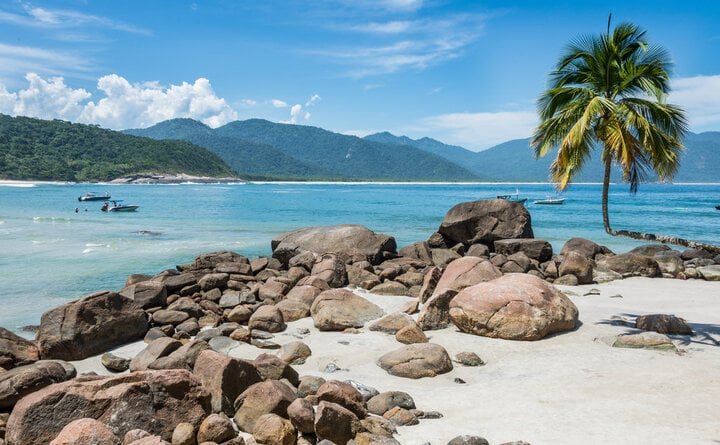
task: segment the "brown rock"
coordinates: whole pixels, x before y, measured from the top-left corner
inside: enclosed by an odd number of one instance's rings
[[[419,421],[415,415],[410,411],[398,406],[395,406],[382,415],[384,418],[392,422],[394,425],[401,426],[415,425],[419,423]]]
[[[297,397],[289,386],[277,380],[268,380],[251,386],[238,397],[235,402],[236,412],[234,419],[240,429],[247,432],[253,431],[256,422],[262,415],[271,413],[276,414],[282,417],[287,417],[287,410],[290,405]]]
[[[588,259],[594,259],[595,256],[602,251],[602,247],[592,241],[582,238],[570,238],[563,246],[560,253],[561,256],[567,256],[571,252],[575,252]]]
[[[311,274],[320,278],[326,282],[331,288],[338,288],[344,286],[347,282],[347,275],[345,263],[337,255],[328,253],[321,256],[313,267]]]
[[[258,308],[249,319],[248,328],[251,330],[257,329],[273,333],[284,331],[287,327],[283,318],[282,312],[277,307],[270,305],[263,305]]]
[[[162,337],[152,341],[148,346],[147,346],[130,361],[129,368],[132,371],[146,370],[151,363],[161,357],[165,357],[182,346],[181,342],[169,337]]]
[[[494,243],[495,252],[501,254],[508,256],[518,252],[523,252],[529,258],[542,262],[549,260],[552,257],[553,253],[552,247],[549,242],[544,240],[528,238],[520,238],[516,239],[508,239],[496,240]]]
[[[479,243],[490,245],[496,240],[514,238],[533,238],[533,234],[530,215],[526,208],[520,203],[497,199],[460,203],[451,208],[445,216],[438,230],[443,237],[455,243],[462,243],[466,245]]]
[[[116,445],[120,441],[105,424],[94,419],[88,418],[82,418],[71,422],[64,427],[55,439],[49,445]]]
[[[421,241],[407,246],[399,250],[398,253],[400,256],[405,257],[414,258],[419,260],[428,264],[432,264],[432,258],[430,249],[430,245],[425,241]]]
[[[351,411],[359,418],[363,418],[367,415],[367,411],[364,400],[361,393],[349,383],[334,380],[330,380],[323,384],[318,390],[316,394],[319,401],[326,401],[338,404]]]
[[[315,431],[318,441],[328,440],[336,444],[345,444],[353,438],[360,428],[359,420],[352,411],[332,402],[323,401],[319,403],[315,418]]]
[[[431,251],[434,266],[442,267],[462,257],[463,256],[453,250],[444,248],[432,248]]]
[[[297,387],[299,384],[299,377],[296,371],[289,364],[273,354],[264,353],[257,356],[253,363],[258,372],[263,380],[276,380],[287,379],[293,386]]]
[[[7,369],[32,363],[39,359],[39,352],[35,344],[17,335],[6,329],[0,327],[0,367]]]
[[[373,287],[370,291],[371,293],[379,295],[394,296],[404,296],[408,295],[408,289],[402,284],[398,282],[394,281],[386,281],[382,283]]]
[[[292,341],[282,346],[278,355],[280,359],[289,364],[303,364],[307,358],[311,356],[312,352],[308,345],[301,341]]]
[[[238,396],[254,384],[261,381],[261,377],[253,364],[244,360],[229,357],[211,350],[203,350],[198,357],[193,372],[201,384],[209,391],[211,398],[211,407],[213,412],[223,412],[228,415],[233,415],[235,406],[234,402]]]
[[[564,294],[540,278],[525,274],[509,274],[495,280],[470,287],[460,292],[450,303],[450,316],[454,324],[464,332],[485,336],[517,340],[538,340],[552,333],[575,329],[578,317],[577,308]]]
[[[662,334],[679,335],[692,335],[693,333],[691,328],[684,319],[673,315],[661,314],[652,314],[640,316],[636,319],[635,327],[647,331],[654,331]]]
[[[316,299],[311,308],[311,313],[315,327],[323,331],[341,331],[347,328],[355,327],[356,328],[363,327],[365,323],[383,315],[383,312],[381,308],[365,299],[345,289],[333,289],[321,293]]]
[[[287,410],[288,416],[290,420],[297,430],[303,433],[313,433],[314,429],[315,413],[311,402],[303,398],[298,398],[290,404]]]
[[[274,414],[264,414],[257,419],[253,429],[253,436],[258,443],[268,445],[295,445],[297,440],[297,433],[290,421]]]
[[[571,250],[565,257],[559,268],[559,274],[561,277],[565,275],[573,275],[577,278],[578,284],[589,284],[593,282],[593,267],[591,262],[581,254]]]
[[[173,310],[168,310],[162,309],[153,313],[152,316],[154,323],[162,325],[170,324],[171,325],[179,325],[190,317],[186,312]]]
[[[189,372],[182,370],[166,370],[162,371],[141,371],[121,376],[109,377],[90,376],[52,385],[26,396],[16,404],[8,422],[6,440],[8,445],[18,445],[48,443],[59,433],[63,426],[78,418],[92,418],[106,424],[116,436],[121,437],[130,430],[141,429],[169,440],[175,426],[183,420],[197,426],[210,411],[210,395]]]
[[[298,387],[298,396],[303,397],[310,395],[315,395],[320,386],[327,381],[321,377],[307,375],[300,378],[300,383]]]
[[[212,442],[221,443],[229,440],[237,436],[234,429],[231,420],[226,415],[221,413],[222,414],[212,414],[205,418],[200,425],[197,435],[197,441],[201,443],[206,442]]]
[[[428,338],[416,323],[414,323],[404,327],[398,331],[395,336],[396,340],[401,343],[407,344],[424,343],[428,343]]]
[[[398,391],[390,391],[381,393],[371,398],[367,403],[368,411],[373,414],[381,416],[394,407],[400,407],[409,410],[415,409],[415,405],[414,401],[410,395],[404,392]]]
[[[276,302],[281,300],[288,290],[288,285],[275,278],[269,280],[260,286],[258,290],[258,296],[260,300],[265,301]]]
[[[0,373],[0,410],[8,409],[13,407],[17,401],[29,394],[55,383],[66,381],[75,377],[76,373],[75,368],[67,362],[51,360],[42,360],[31,364],[20,366],[4,372]]]
[[[394,334],[404,327],[415,323],[412,317],[405,313],[397,312],[385,316],[372,322],[368,326],[369,331],[377,331],[389,334]]]
[[[431,297],[434,292],[436,288],[438,283],[442,276],[442,270],[438,267],[432,267],[424,276],[423,282],[419,297],[420,303],[424,303]]]
[[[175,428],[173,432],[171,441],[173,445],[197,445],[196,437],[195,428],[191,423],[183,422],[178,424]]]
[[[631,276],[636,276],[655,277],[660,276],[661,272],[657,262],[651,257],[630,253],[606,256],[597,262],[599,267],[604,268],[619,273],[624,277]]]
[[[79,300],[62,305],[43,314],[37,336],[40,353],[43,358],[53,358],[65,360],[80,360],[106,351],[116,346],[143,338],[148,329],[145,312],[133,301],[114,292],[101,292],[83,298]]]
[[[301,300],[289,299],[284,299],[276,304],[275,306],[282,314],[284,322],[292,322],[309,316],[310,314],[311,303],[309,304]]]
[[[453,368],[451,360],[445,349],[440,345],[429,343],[421,343],[409,345],[388,353],[380,357],[378,361],[378,365],[392,375],[415,379],[425,377],[431,377],[451,371]]]

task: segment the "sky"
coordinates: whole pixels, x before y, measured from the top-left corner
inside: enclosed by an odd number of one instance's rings
[[[576,1],[313,0],[263,1],[200,0],[104,1],[80,0],[48,1],[4,0],[0,2],[0,113],[95,124],[113,129],[146,127],[167,119],[186,116],[216,127],[237,119],[262,118],[277,122],[316,126],[343,133],[361,136],[383,130],[416,138],[429,137],[478,151],[511,139],[528,137],[537,123],[535,101],[547,84],[547,76],[566,45],[579,35],[604,32],[610,12],[614,23],[632,21],[647,30],[650,41],[669,49],[674,63],[670,101],[686,108],[693,132],[720,129],[720,0],[677,1],[673,0],[580,2]]]

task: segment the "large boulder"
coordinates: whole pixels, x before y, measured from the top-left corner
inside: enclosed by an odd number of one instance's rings
[[[591,260],[576,251],[570,251],[564,258],[559,267],[558,272],[560,277],[570,275],[576,276],[578,284],[588,284],[593,282],[593,268]]]
[[[49,445],[117,445],[119,441],[113,432],[103,423],[91,418],[83,418],[71,422],[65,426]]]
[[[311,308],[311,315],[313,319],[315,327],[324,331],[341,331],[350,327],[358,328],[363,327],[365,323],[383,315],[383,310],[378,306],[346,289],[333,289],[322,292],[315,300]]]
[[[438,230],[443,237],[455,243],[461,243],[468,245],[480,243],[490,246],[497,240],[515,238],[533,238],[530,214],[522,204],[505,200],[495,199],[497,200],[484,200],[460,203],[451,208],[445,216]]]
[[[9,369],[18,366],[26,365],[39,360],[39,353],[36,344],[17,335],[6,329],[0,327],[0,368]]]
[[[625,253],[622,254],[606,256],[597,261],[598,267],[613,271],[620,274],[624,277],[631,276],[635,276],[656,277],[662,275],[659,266],[655,259],[649,256],[632,253]]]
[[[166,305],[167,295],[166,287],[162,283],[155,281],[144,281],[127,286],[119,291],[120,294],[135,301],[139,305],[143,308],[161,307]]]
[[[223,412],[233,416],[235,408],[234,404],[237,397],[252,385],[261,381],[261,377],[253,364],[241,359],[232,358],[214,351],[205,349],[199,354],[194,366],[193,373],[198,380],[210,393],[212,411],[216,413]]]
[[[248,432],[252,432],[257,421],[262,415],[272,413],[287,418],[287,410],[290,405],[297,397],[294,391],[286,384],[277,380],[269,380],[252,385],[235,400],[236,413],[234,417],[235,422],[242,431]]]
[[[483,336],[517,340],[538,340],[552,333],[574,329],[578,319],[578,309],[562,292],[538,277],[527,274],[509,274],[500,278],[464,289],[450,302],[450,316],[453,322],[461,331]]]
[[[326,441],[336,444],[347,444],[361,428],[358,418],[353,412],[335,403],[323,401],[319,403],[315,418],[315,432],[319,443]]]
[[[431,377],[451,371],[453,367],[451,360],[446,350],[442,346],[431,343],[419,343],[405,346],[397,350],[388,353],[380,357],[377,363],[382,368],[392,375],[403,377],[416,379],[424,377]]]
[[[345,262],[335,253],[326,253],[319,258],[313,267],[311,271],[312,276],[316,276],[326,282],[331,288],[336,288],[345,286],[347,282],[347,274]]]
[[[74,420],[85,418],[95,419],[107,425],[117,437],[122,437],[130,430],[141,429],[170,441],[175,425],[186,421],[197,428],[204,417],[210,413],[210,394],[187,370],[166,370],[161,371],[141,371],[116,377],[87,376],[49,386],[22,398],[16,405],[8,421],[6,440],[7,445],[19,445],[48,443],[59,434],[63,427]]]
[[[114,347],[143,338],[148,329],[148,323],[145,313],[139,305],[132,300],[114,292],[100,292],[55,308],[43,314],[37,337],[41,357],[66,360],[80,360],[106,351]]]
[[[76,373],[75,368],[70,364],[62,361],[46,360],[42,360],[31,364],[17,367],[8,371],[0,373],[0,410],[11,408],[19,400],[28,394],[55,383],[63,382],[75,377]]]
[[[569,239],[563,246],[560,252],[560,256],[565,256],[572,252],[576,252],[586,258],[590,259],[594,259],[595,256],[603,251],[603,247],[590,240],[578,237]]]
[[[495,252],[507,256],[520,252],[524,253],[528,257],[536,260],[540,262],[544,262],[550,259],[553,253],[552,247],[548,241],[537,239],[518,238],[520,239],[508,239],[496,240],[494,243]]]
[[[381,263],[387,254],[396,254],[396,243],[393,237],[375,233],[362,225],[338,225],[334,226],[308,227],[281,234],[272,240],[271,245],[273,252],[273,257],[285,264],[293,257],[300,253],[308,251],[320,254],[332,252],[344,257],[351,258],[361,257],[374,264]]]

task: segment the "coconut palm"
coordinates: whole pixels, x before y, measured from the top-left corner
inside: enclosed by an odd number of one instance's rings
[[[584,36],[571,43],[550,76],[550,85],[537,102],[541,122],[535,131],[532,142],[537,157],[545,156],[557,146],[557,155],[551,167],[551,177],[560,190],[564,190],[590,157],[596,147],[601,149],[604,168],[602,199],[603,224],[607,234],[700,247],[708,246],[678,238],[626,231],[616,231],[611,228],[608,213],[608,194],[612,164],[619,166],[633,194],[651,171],[661,180],[670,180],[677,170],[683,148],[681,140],[687,131],[687,121],[683,109],[665,102],[669,87],[669,74],[671,65],[668,53],[662,48],[648,43],[645,31],[633,24],[620,24],[611,31],[609,17],[607,33],[599,35]]]

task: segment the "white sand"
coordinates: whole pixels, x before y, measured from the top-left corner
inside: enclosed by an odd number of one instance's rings
[[[445,416],[438,420],[421,420],[419,425],[399,428],[397,438],[401,443],[442,445],[458,434],[478,434],[495,444],[515,440],[525,440],[534,445],[553,444],[701,444],[720,443],[720,284],[694,280],[689,281],[635,278],[606,284],[561,288],[578,295],[571,297],[579,308],[582,325],[577,330],[535,342],[519,342],[485,338],[464,334],[453,328],[428,332],[432,341],[445,347],[452,356],[461,351],[475,351],[488,364],[475,368],[456,366],[452,372],[433,378],[414,380],[390,376],[374,363],[379,356],[401,346],[389,335],[370,331],[357,334],[317,332],[309,318],[291,323],[285,333],[276,335],[274,341],[282,344],[297,339],[291,335],[300,327],[310,328],[311,333],[303,339],[314,351],[306,364],[294,367],[302,374],[320,375],[328,379],[352,379],[383,391],[400,390],[411,394],[419,409],[440,411]],[[608,322],[614,316],[632,317],[648,313],[671,313],[685,318],[699,334],[691,338],[677,337],[676,342],[682,353],[612,348],[598,339],[635,330]],[[397,310],[409,299],[404,297],[385,297],[363,294],[389,312]],[[263,351],[247,345],[232,350],[231,355],[252,359]],[[77,363],[79,372],[92,370],[105,373],[97,357]],[[118,348],[117,353],[130,357],[142,347],[141,343]],[[322,372],[330,361],[347,370],[330,374]],[[581,296],[590,288],[601,289],[600,296]],[[462,378],[467,384],[453,383],[456,377]],[[609,298],[619,293],[624,298]]]

